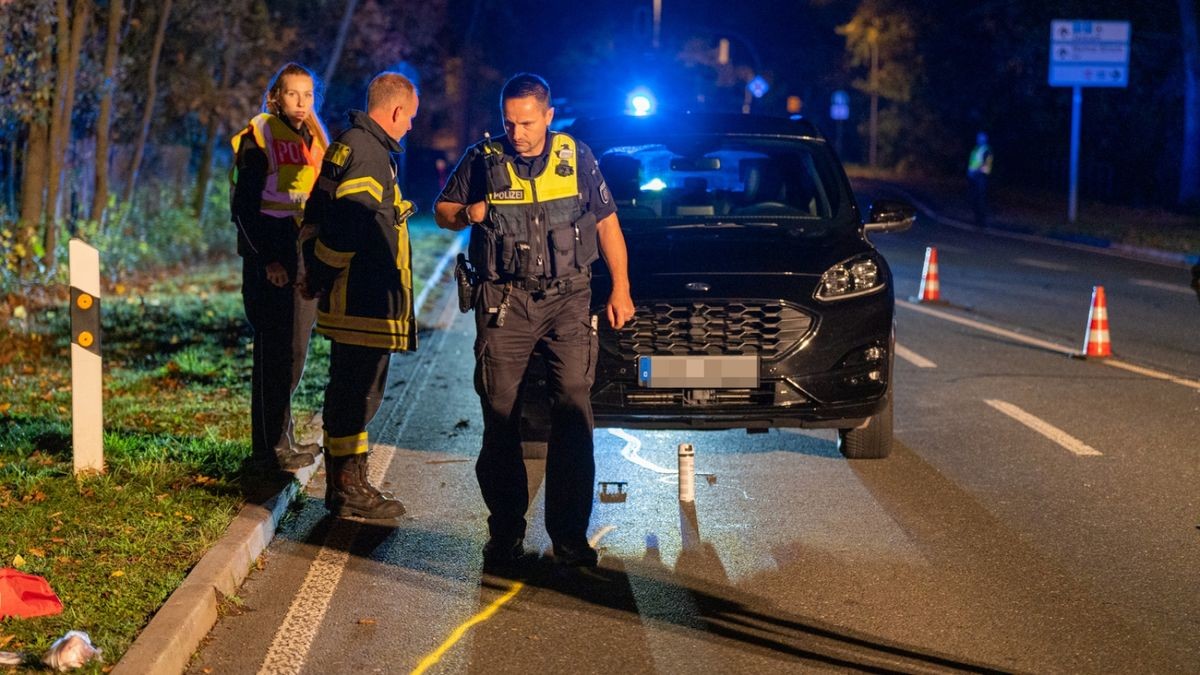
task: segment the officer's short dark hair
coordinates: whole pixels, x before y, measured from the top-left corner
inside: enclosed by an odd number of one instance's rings
[[[500,104],[502,108],[506,100],[532,96],[541,104],[548,107],[550,103],[550,89],[548,84],[541,76],[530,73],[519,73],[510,78],[502,88]]]

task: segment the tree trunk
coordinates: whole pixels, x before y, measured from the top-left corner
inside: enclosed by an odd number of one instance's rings
[[[48,174],[47,169],[49,154],[49,123],[53,110],[49,101],[40,99],[29,121],[29,130],[24,157],[24,171],[22,175],[20,216],[21,224],[18,241],[25,250],[22,259],[20,272],[23,277],[32,270],[34,248],[38,231],[45,214],[45,194]],[[50,80],[52,71],[52,56],[49,46],[51,42],[51,30],[49,22],[43,22],[38,25],[36,34],[38,43],[42,48],[36,67],[38,77],[44,81]]]
[[[63,127],[63,111],[66,104],[70,51],[70,11],[67,0],[56,0],[57,30],[54,45],[57,66],[53,100],[49,131],[49,150],[46,207],[45,223],[55,223],[58,218],[58,202],[66,133]],[[54,225],[47,225],[48,232]]]
[[[51,162],[58,169],[50,174],[50,186],[48,204],[51,217],[46,220],[44,238],[46,269],[51,270],[55,267],[61,214],[61,198],[68,153],[71,139],[71,127],[82,43],[91,18],[92,7],[91,0],[76,0],[66,61],[66,71],[62,70],[63,60],[59,59],[59,76],[66,81],[61,89],[64,98],[61,105],[56,106],[61,117],[58,121],[59,134]]]
[[[208,185],[211,177],[213,160],[217,141],[222,129],[221,106],[217,103],[226,96],[231,82],[239,44],[238,24],[239,16],[235,12],[225,32],[224,58],[221,67],[221,72],[216,90],[216,99],[211,107],[206,140],[200,165],[193,200],[193,212],[198,222],[203,219]]]
[[[113,99],[116,87],[115,76],[124,4],[123,0],[110,0],[103,73],[102,96],[100,103],[96,134],[96,149],[95,188],[89,216],[90,220],[102,223],[108,199],[109,160]]]
[[[340,55],[359,0],[347,0],[347,2],[330,55],[330,60],[326,67],[323,77],[324,83],[328,86],[331,82],[340,60]]]
[[[1182,205],[1200,205],[1200,46],[1194,0],[1179,0],[1179,5],[1185,84],[1184,109],[1184,133],[1181,156],[1178,201]]]
[[[160,10],[159,21],[150,57],[147,80],[147,93],[140,128],[128,174],[128,180],[125,187],[124,200],[127,203],[131,201],[136,185],[139,171],[150,129],[157,96],[157,71],[173,0],[164,0]]]

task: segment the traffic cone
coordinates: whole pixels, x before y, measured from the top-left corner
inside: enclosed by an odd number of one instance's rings
[[[942,302],[940,295],[940,288],[937,257],[937,251],[935,247],[929,246],[926,250],[919,292],[914,301],[919,302],[925,302],[938,303]]]
[[[1086,358],[1091,357],[1111,357],[1111,348],[1105,291],[1103,286],[1094,286],[1088,320],[1088,327],[1082,356]]]

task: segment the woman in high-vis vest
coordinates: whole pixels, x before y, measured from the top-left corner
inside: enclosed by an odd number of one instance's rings
[[[315,183],[330,139],[317,113],[321,105],[317,79],[306,67],[289,62],[274,75],[264,96],[262,110],[232,139],[235,161],[231,177],[232,219],[238,227],[238,253],[243,257],[243,296],[246,315],[254,330],[251,421],[253,459],[290,471],[314,463],[319,444],[300,444],[295,441],[291,408],[291,397],[302,376],[316,314],[315,301],[303,298],[294,286],[302,271],[298,250],[304,206]]]

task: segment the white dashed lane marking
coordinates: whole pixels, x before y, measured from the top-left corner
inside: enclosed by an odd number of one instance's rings
[[[1130,282],[1135,285],[1162,290],[1170,291],[1190,295],[1194,293],[1192,289],[1185,285],[1181,284],[1174,284],[1144,279],[1134,279]]]
[[[935,368],[938,366],[934,362],[897,343],[895,347],[896,356],[918,368]]]
[[[985,401],[988,405],[1023,424],[1078,456],[1099,456],[1103,454],[1067,433],[1014,405],[1004,401],[989,399]]]

